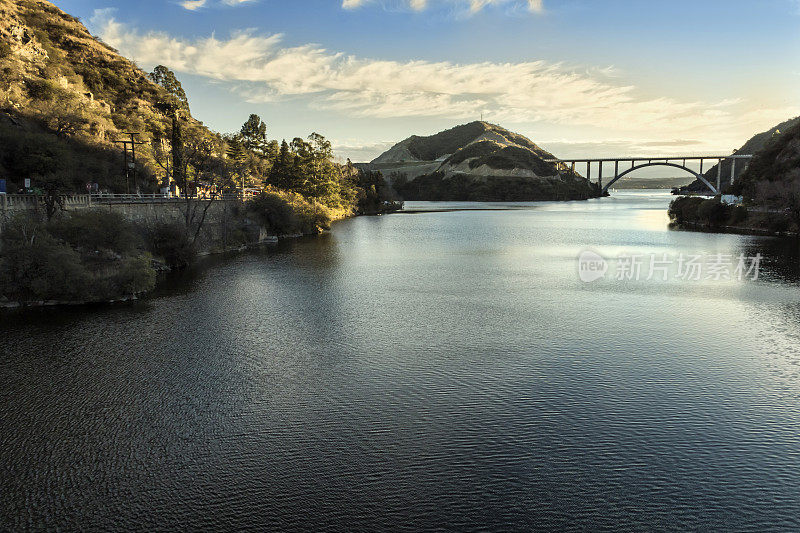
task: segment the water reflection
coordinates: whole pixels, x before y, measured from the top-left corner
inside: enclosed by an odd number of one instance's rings
[[[416,205],[420,213],[345,220],[324,237],[289,241],[252,253],[212,259],[201,268],[173,278],[148,300],[131,305],[18,313],[5,317],[0,361],[0,415],[4,431],[0,433],[0,529],[316,529],[595,529],[600,528],[797,529],[800,416],[798,248],[792,240],[668,231],[665,214],[670,195],[635,192],[597,201],[504,206],[514,209],[460,211],[458,205]],[[608,256],[621,252],[763,254],[766,271],[759,282],[580,282],[576,268],[577,253],[588,247]]]

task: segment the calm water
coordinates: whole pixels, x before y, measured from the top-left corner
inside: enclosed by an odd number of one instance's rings
[[[330,234],[215,262],[144,302],[130,306],[36,313],[3,318],[0,378],[0,529],[106,529],[165,530],[298,528],[324,530],[498,530],[631,528],[767,530],[800,528],[800,293],[797,244],[776,239],[667,231],[668,194],[624,191],[609,199],[562,204],[508,205],[506,210],[439,211],[355,219],[338,223]],[[587,247],[609,258],[621,253],[765,255],[759,281],[579,281],[576,258]],[[456,205],[413,203],[408,209],[440,209]]]

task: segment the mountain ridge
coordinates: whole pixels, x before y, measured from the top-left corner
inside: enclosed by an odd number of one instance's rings
[[[413,135],[399,142],[373,160],[368,166],[375,170],[380,170],[397,191],[407,199],[466,200],[492,201],[554,199],[583,199],[599,195],[599,190],[580,175],[545,161],[556,157],[526,137],[495,124],[476,120],[427,136]]]

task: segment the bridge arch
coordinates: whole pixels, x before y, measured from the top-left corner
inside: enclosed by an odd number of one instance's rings
[[[680,169],[686,171],[705,184],[715,195],[718,194],[718,190],[702,175],[683,165],[664,161],[658,162],[649,162],[637,165],[634,166],[616,175],[613,179],[603,186],[603,194],[607,193],[608,189],[617,181],[627,175],[637,170],[648,167],[657,166],[667,166]]]

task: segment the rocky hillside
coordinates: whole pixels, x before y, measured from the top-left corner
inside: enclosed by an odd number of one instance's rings
[[[800,120],[795,119],[793,125],[772,136],[763,148],[756,152],[747,169],[735,184],[733,192],[758,199],[760,186],[766,182],[786,186],[793,186],[800,185]]]
[[[800,117],[796,117],[788,120],[764,132],[757,134],[747,141],[736,153],[742,155],[753,155],[765,148],[772,139],[796,125],[800,123]],[[731,161],[723,161],[721,181],[723,190],[730,185],[731,165]],[[696,180],[685,188],[685,190],[698,192],[707,190],[707,187],[700,180]],[[710,183],[715,184],[717,177],[718,165],[715,165],[703,175]],[[737,180],[744,174],[746,166],[739,161],[734,175]]]
[[[109,190],[122,192],[125,185],[121,150],[113,141],[122,138],[124,132],[140,132],[140,140],[146,141],[165,136],[170,127],[169,119],[156,109],[156,104],[165,97],[165,91],[132,62],[92,36],[80,21],[43,0],[0,0],[0,176],[9,180],[9,191],[20,185],[25,178],[39,179],[56,174],[64,181],[78,188],[87,181],[87,176]],[[155,188],[158,168],[149,151],[143,150],[137,155],[142,188]],[[190,117],[186,117],[188,129],[219,144],[221,138]],[[28,157],[32,153],[38,154],[37,158]]]
[[[589,182],[577,174],[573,175],[544,160],[555,157],[527,138],[494,124],[476,121],[429,136],[413,136],[400,142],[370,163],[371,167],[382,172],[406,199],[503,201],[507,200],[580,199],[596,196],[597,192]]]

